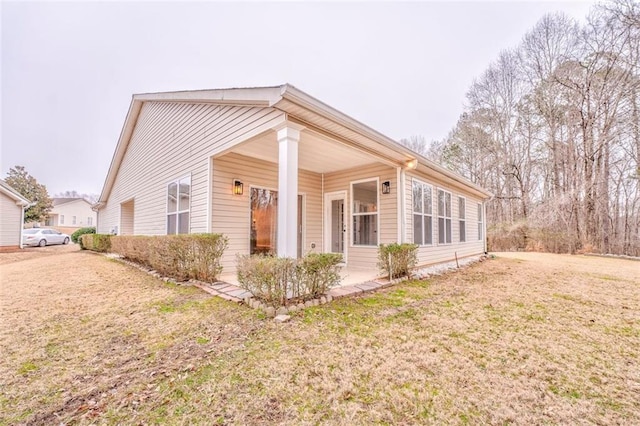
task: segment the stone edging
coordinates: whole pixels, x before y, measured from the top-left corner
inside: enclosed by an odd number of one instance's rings
[[[415,272],[411,277],[403,277],[391,280],[379,279],[358,284],[331,288],[328,293],[318,298],[284,307],[275,308],[264,303],[253,297],[251,293],[237,286],[224,282],[208,283],[192,279],[184,282],[177,281],[173,278],[164,276],[154,270],[125,259],[118,255],[111,253],[101,253],[106,257],[113,259],[133,267],[165,282],[172,282],[178,285],[193,285],[210,294],[235,303],[243,303],[251,308],[262,310],[267,317],[274,318],[279,322],[284,322],[290,319],[289,315],[303,309],[328,303],[336,299],[347,297],[352,297],[382,289],[410,279],[422,279],[444,273],[459,268],[451,267],[440,268],[436,271],[430,271],[428,267]],[[480,258],[465,262],[460,268],[486,260],[487,256],[480,256]]]

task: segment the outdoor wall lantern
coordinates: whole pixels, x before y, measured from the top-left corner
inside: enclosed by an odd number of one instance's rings
[[[390,194],[391,190],[390,183],[390,181],[384,181],[386,182],[382,182],[381,190],[382,194]]]
[[[236,179],[234,179],[233,182],[233,194],[238,195],[243,195],[243,184],[240,180]]]

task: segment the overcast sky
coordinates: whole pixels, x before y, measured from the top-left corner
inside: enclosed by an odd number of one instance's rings
[[[128,2],[51,2],[37,3],[1,1],[1,176],[5,178],[9,168],[20,164],[48,188],[50,195],[67,190],[89,193],[100,193],[133,93],[269,85],[289,83],[394,139],[423,134],[428,140],[443,139],[456,123],[464,105],[465,93],[475,77],[479,76],[502,49],[515,46],[526,32],[547,12],[560,11],[583,21],[593,2],[329,2],[314,3]]]

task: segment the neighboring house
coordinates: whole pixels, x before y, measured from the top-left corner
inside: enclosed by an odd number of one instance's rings
[[[46,226],[65,227],[75,228],[96,226],[97,218],[97,213],[92,210],[92,204],[83,198],[53,198],[53,208],[49,214],[45,224]]]
[[[427,265],[485,252],[485,203],[491,193],[290,85],[272,87],[189,91],[134,95],[98,203],[98,232],[125,235],[160,235],[178,233],[224,233],[229,239],[229,246],[223,257],[225,272],[235,271],[235,254],[268,253],[293,257],[309,252],[335,252],[343,254],[347,268],[365,268],[376,275],[377,247],[380,243],[406,242],[419,244],[419,265]],[[389,111],[401,111],[390,104]]]
[[[4,250],[22,248],[22,234],[24,219],[24,210],[32,204],[4,181],[0,178],[0,250]]]

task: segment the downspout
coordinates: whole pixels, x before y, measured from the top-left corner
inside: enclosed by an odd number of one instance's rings
[[[320,253],[326,253],[325,238],[325,226],[326,216],[325,205],[324,201],[325,201],[324,178],[324,173],[322,173],[321,176],[321,215],[321,231],[322,229],[321,236],[321,247],[318,248]]]
[[[400,167],[399,169],[400,171],[401,191],[400,196],[401,202],[401,206],[400,210],[401,218],[400,222],[401,234],[400,243],[406,243],[406,226],[407,228],[406,219],[406,174],[405,169]]]
[[[30,205],[23,206],[25,205],[21,206],[21,216],[20,227],[19,244],[19,248],[22,249],[23,247],[23,241],[24,221],[24,217],[25,211],[29,206]]]
[[[487,231],[487,225],[486,204],[486,200],[483,200],[482,204],[483,214],[483,226],[484,228],[483,233],[483,237],[484,253],[488,255],[487,238],[488,240]]]
[[[402,175],[401,166],[396,168],[397,204],[397,224],[396,222],[397,230],[397,242],[401,244],[403,239],[402,237],[403,233],[402,218],[404,216],[403,212],[402,193],[403,195]]]

